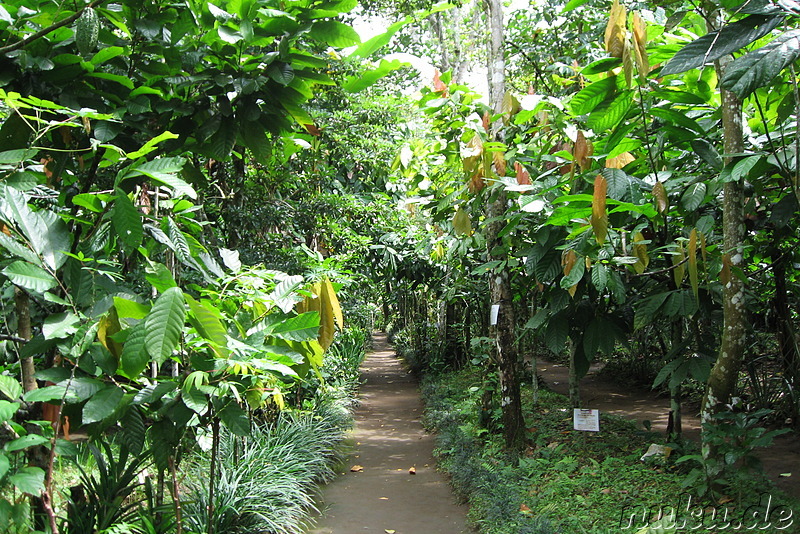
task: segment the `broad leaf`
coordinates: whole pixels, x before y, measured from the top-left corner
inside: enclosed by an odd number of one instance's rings
[[[11,400],[16,400],[22,395],[23,391],[22,386],[16,378],[8,375],[0,375],[0,393]]]
[[[38,293],[43,293],[57,286],[58,282],[50,273],[39,267],[23,261],[15,261],[3,269],[2,273],[13,283],[27,290]]]
[[[71,312],[65,312],[54,314],[47,317],[44,321],[42,327],[42,332],[43,336],[46,340],[53,339],[65,338],[73,334],[78,330],[78,326],[80,322],[80,318]]]
[[[94,394],[86,403],[83,409],[82,418],[84,424],[88,424],[98,422],[110,416],[118,407],[124,396],[124,391],[116,385],[108,385],[108,386]]]
[[[569,332],[569,324],[565,316],[560,312],[549,319],[545,331],[544,338],[546,346],[555,354],[561,354],[564,350]]]
[[[120,374],[135,381],[150,362],[151,357],[145,345],[146,333],[145,322],[141,321],[131,328],[130,332],[127,339],[124,344],[120,359]]]
[[[411,64],[398,59],[388,60],[382,59],[377,67],[362,73],[357,76],[352,76],[347,78],[343,86],[344,90],[351,93],[359,92],[373,85],[379,80],[397,70],[410,66]]]
[[[19,408],[21,403],[0,400],[0,424],[4,423],[12,418]]]
[[[7,452],[13,452],[23,450],[31,447],[49,444],[50,440],[39,434],[29,434],[15,439],[5,444],[3,449]]]
[[[143,228],[141,215],[129,198],[121,189],[117,189],[116,197],[112,214],[112,223],[117,234],[125,245],[126,250],[133,250],[140,245],[143,237]]]
[[[681,198],[681,204],[687,212],[693,212],[704,202],[707,190],[706,182],[698,182],[688,187]]]
[[[219,252],[225,266],[233,272],[237,273],[241,270],[242,266],[239,256],[239,251],[235,250],[231,250],[224,248],[220,248]]]
[[[281,338],[299,342],[312,340],[317,338],[320,327],[320,316],[318,312],[308,312],[283,320],[272,328],[271,335],[276,335]]]
[[[316,21],[312,26],[308,36],[335,48],[344,48],[355,45],[360,44],[360,38],[357,32],[350,26],[334,20]]]
[[[160,364],[170,357],[180,338],[184,325],[186,313],[185,303],[182,291],[177,287],[168,289],[158,297],[150,313],[145,320],[145,341],[147,351],[154,360]]]
[[[783,16],[751,15],[745,18],[730,24],[718,31],[712,32],[684,46],[661,70],[661,75],[678,74],[692,69],[699,68],[722,57],[732,53],[757,40],[766,35],[783,21]]]
[[[617,77],[609,77],[593,83],[589,85],[577,93],[572,99],[570,103],[573,113],[577,115],[583,115],[591,112],[600,104],[607,99],[607,97],[615,91],[617,86]]]
[[[15,486],[18,491],[31,495],[36,496],[40,495],[45,489],[44,483],[45,473],[41,468],[27,466],[21,468],[9,477],[9,481]]]
[[[633,102],[633,91],[626,91],[611,99],[607,100],[603,102],[592,111],[587,120],[587,125],[594,131],[599,133],[617,126],[625,117]]]
[[[223,424],[235,435],[244,437],[249,435],[250,431],[250,424],[247,415],[238,404],[234,402],[230,402],[219,411],[218,410],[218,415]]]
[[[189,295],[185,295],[186,302],[188,303],[190,312],[188,316],[190,322],[201,336],[211,343],[212,350],[220,357],[225,358],[229,356],[230,352],[227,346],[227,331],[220,318],[220,312],[214,309],[212,304],[207,301],[198,302]]]

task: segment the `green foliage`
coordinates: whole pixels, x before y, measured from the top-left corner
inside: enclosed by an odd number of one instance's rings
[[[247,533],[256,531],[275,532],[302,532],[309,510],[314,510],[315,485],[333,477],[332,465],[337,461],[344,429],[336,424],[337,419],[325,416],[329,407],[324,404],[317,406],[317,414],[281,414],[273,424],[258,425],[242,443],[229,433],[222,438],[214,503],[208,501],[207,480],[209,459],[206,455],[191,460],[188,483],[192,496],[185,504],[188,527],[198,532],[204,531],[207,520],[207,511],[211,505],[214,511],[213,522],[215,532]]]

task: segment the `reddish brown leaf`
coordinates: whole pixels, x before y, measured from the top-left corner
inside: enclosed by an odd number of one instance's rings
[[[500,176],[506,176],[507,166],[505,156],[503,152],[498,151],[492,153],[493,161],[496,173]]]
[[[613,168],[622,169],[626,165],[634,161],[635,161],[635,157],[629,152],[623,152],[623,153],[613,158],[608,158],[605,163],[606,168]]]
[[[436,69],[434,76],[433,82],[434,88],[434,92],[440,92],[443,98],[448,96],[448,89],[446,85],[442,81],[440,77],[440,72]]]
[[[604,41],[607,52],[613,57],[622,58],[624,43],[626,36],[626,22],[627,16],[626,9],[619,2],[619,0],[614,0],[611,9],[605,33]]]
[[[652,193],[654,197],[656,204],[656,208],[659,214],[664,214],[668,211],[669,205],[668,196],[665,188],[662,182],[658,181],[654,186]]]
[[[515,165],[516,177],[517,181],[519,185],[531,185],[530,174],[520,162],[515,162],[514,167]]]
[[[598,174],[595,179],[592,206],[591,225],[595,234],[596,240],[599,245],[603,244],[607,235],[608,225],[608,217],[606,209],[607,193],[607,181],[602,175]]]
[[[310,134],[316,137],[319,137],[322,133],[321,129],[316,126],[317,125],[311,124],[303,124],[304,129]]]

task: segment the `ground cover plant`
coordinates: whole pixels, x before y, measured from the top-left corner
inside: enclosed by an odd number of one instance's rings
[[[527,448],[517,457],[509,456],[498,436],[489,432],[480,424],[480,371],[473,366],[456,373],[430,374],[423,380],[422,390],[426,403],[425,425],[438,433],[436,450],[441,468],[448,474],[456,492],[470,504],[469,517],[481,533],[605,533],[634,532],[658,520],[659,512],[667,519],[663,526],[686,524],[685,533],[692,527],[723,531],[724,524],[744,521],[744,529],[756,523],[743,517],[746,511],[766,510],[766,503],[762,496],[768,495],[791,510],[797,507],[797,501],[776,491],[762,476],[743,475],[731,481],[724,494],[709,499],[685,483],[687,470],[676,460],[692,448],[675,451],[667,458],[641,459],[652,442],[664,444],[663,437],[616,416],[602,416],[600,433],[573,431],[571,410],[567,397],[544,390],[539,392],[539,404],[533,405],[530,387],[523,387],[527,419],[536,423],[527,430]],[[778,522],[778,515],[772,515],[772,524],[765,520],[759,527],[782,529],[776,531],[797,532],[790,521]],[[718,516],[711,518],[711,511],[716,509]]]

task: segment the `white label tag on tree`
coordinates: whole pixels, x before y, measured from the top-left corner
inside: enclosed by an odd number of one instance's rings
[[[490,313],[490,325],[495,326],[493,325],[497,325],[500,306],[499,304],[495,304],[491,306]]]
[[[573,421],[575,430],[599,432],[599,410],[593,409],[574,409]]]

